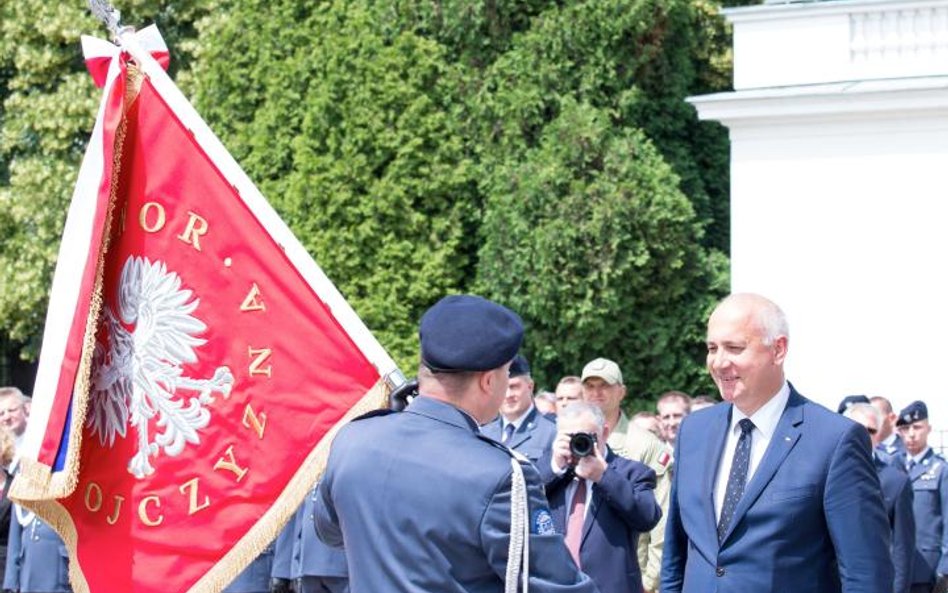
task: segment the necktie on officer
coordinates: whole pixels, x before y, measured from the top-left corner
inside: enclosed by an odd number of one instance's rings
[[[577,566],[581,568],[580,555],[580,547],[585,519],[586,497],[586,480],[582,478],[577,478],[576,486],[571,503],[566,528],[565,543]]]
[[[511,440],[516,428],[512,423],[508,423],[505,428],[504,432],[503,441],[505,444]]]
[[[754,425],[750,419],[744,418],[739,423],[741,434],[736,445],[728,479],[722,508],[717,529],[719,542],[721,542],[727,532],[739,502],[743,494],[748,475],[752,437],[752,432]]]

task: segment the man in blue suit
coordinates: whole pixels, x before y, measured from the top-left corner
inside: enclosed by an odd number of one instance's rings
[[[368,415],[345,426],[334,439],[324,476],[318,485],[315,512],[316,531],[325,544],[345,547],[351,593],[499,593],[526,580],[533,593],[590,593],[598,590],[586,575],[578,571],[553,523],[537,471],[527,459],[480,433],[478,426],[496,417],[507,390],[509,366],[522,343],[523,326],[519,317],[508,309],[478,296],[446,296],[425,313],[420,324],[421,362],[418,373],[418,395],[402,413]],[[529,574],[522,575],[521,554],[528,554]]]
[[[552,451],[541,458],[538,468],[545,483],[557,532],[564,533],[567,545],[581,569],[592,578],[601,591],[613,593],[642,593],[642,582],[636,550],[639,534],[654,528],[661,516],[661,510],[654,496],[656,473],[642,463],[619,457],[607,447],[608,431],[603,414],[599,407],[585,402],[577,402],[564,409],[557,421],[558,434]],[[578,456],[571,446],[571,440],[576,434],[595,435],[595,444],[588,455]]]
[[[709,318],[707,337],[707,367],[725,403],[693,413],[682,422],[676,444],[676,462],[663,559],[661,586],[662,593],[704,593],[716,591],[731,593],[789,592],[826,593],[886,593],[892,591],[893,569],[889,553],[889,531],[879,481],[872,463],[870,439],[864,428],[804,398],[787,383],[783,369],[788,346],[788,330],[785,315],[775,304],[757,294],[733,294],[720,303]]]
[[[913,510],[913,491],[907,474],[901,461],[893,459],[878,449],[873,449],[873,461],[881,484],[884,501],[891,531],[891,553],[895,576],[893,589],[894,593],[909,593],[912,583],[912,575],[915,550],[915,532],[916,528]],[[849,406],[844,410],[844,415],[866,428],[874,446],[881,442],[879,429],[883,421],[882,415],[877,408],[869,404],[867,398],[865,403],[856,403]]]
[[[912,593],[927,593],[934,590],[940,593],[948,590],[948,510],[948,462],[928,446],[928,439],[931,429],[928,419],[927,407],[921,400],[910,404],[900,412],[896,425],[904,440],[906,449],[906,465],[914,496],[914,509],[916,528],[916,547]]]
[[[521,453],[536,465],[537,460],[551,449],[556,433],[556,424],[540,414],[534,403],[534,383],[531,377],[529,363],[522,354],[518,354],[511,363],[507,391],[497,419],[483,426],[481,430],[486,435]]]

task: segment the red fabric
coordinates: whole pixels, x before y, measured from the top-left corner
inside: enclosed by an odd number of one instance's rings
[[[379,379],[379,375],[289,260],[147,80],[129,111],[119,184],[119,195],[104,276],[104,308],[118,314],[119,277],[129,257],[145,257],[177,275],[188,300],[200,301],[192,314],[207,327],[194,333],[206,343],[193,347],[198,361],[179,366],[182,377],[208,379],[223,365],[234,375],[230,396],[214,393],[208,426],[198,430],[199,443],[187,443],[177,457],[162,452],[150,458],[155,473],[139,480],[126,469],[138,446],[138,430],[129,424],[111,447],[84,427],[78,489],[61,502],[70,514],[78,534],[78,561],[91,592],[173,593],[190,589],[267,511],[320,439]],[[207,221],[207,233],[199,237],[200,250],[180,238],[194,214]],[[239,481],[232,471],[213,468],[231,446],[236,464],[248,470]],[[267,419],[263,439],[243,423],[248,406]],[[270,349],[273,353],[261,366],[270,368],[270,376],[251,373],[252,350]],[[255,283],[266,310],[240,311]],[[98,340],[103,351],[109,351],[111,338],[100,321]],[[200,509],[192,512],[188,482],[197,478],[196,500]],[[150,436],[163,430],[156,417],[147,422]],[[177,397],[183,403],[197,393],[178,388]],[[157,230],[158,207],[160,203],[165,225]],[[137,337],[137,325],[125,323],[123,327]],[[145,228],[139,220],[146,208]],[[162,518],[158,526],[145,524]]]
[[[580,478],[576,481],[577,485],[571,501],[567,522],[565,540],[567,547],[575,562],[577,567],[581,568],[580,551],[581,544],[585,519],[586,497],[587,488],[585,479]]]
[[[92,77],[94,82],[98,88],[103,88],[107,80],[108,70],[114,55],[97,55],[99,56],[87,57],[85,61],[87,69]],[[163,69],[167,70],[170,62],[170,56],[169,52],[160,50],[150,52],[153,58],[161,65]],[[121,57],[124,67],[124,62],[128,60],[128,55],[123,53]],[[118,48],[114,48],[117,54]]]
[[[123,61],[120,75],[110,90],[104,117],[102,142],[103,164],[102,180],[98,189],[96,203],[97,215],[90,239],[90,248],[84,267],[77,311],[73,318],[52,408],[37,460],[49,466],[53,466],[59,449],[76,379],[91,301],[92,289],[94,284],[99,254],[98,246],[102,243],[105,231],[105,217],[110,197],[113,169],[115,137],[120,123],[126,88],[125,65]]]

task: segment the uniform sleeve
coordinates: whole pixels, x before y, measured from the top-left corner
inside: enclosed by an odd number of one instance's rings
[[[824,516],[836,553],[843,593],[880,593],[891,591],[894,575],[890,552],[891,529],[886,514],[878,477],[872,462],[868,434],[861,426],[852,423],[841,437],[832,453],[824,493]]]
[[[671,484],[668,500],[668,509],[664,516],[665,529],[664,538],[664,548],[661,560],[661,568],[660,589],[662,593],[680,593],[683,586],[684,571],[687,559],[688,537],[683,527],[678,502],[678,472],[672,472],[669,480]],[[682,428],[679,432],[678,440],[680,444],[682,437]],[[675,458],[679,458],[677,444]]]
[[[633,530],[639,532],[648,531],[658,523],[662,513],[655,499],[654,492],[656,478],[653,470],[640,464],[627,470],[621,468],[614,462],[609,464],[597,486],[604,496],[604,500],[623,521]]]
[[[939,477],[939,494],[942,513],[941,555],[938,563],[936,572],[940,575],[944,575],[948,574],[948,522],[945,517],[948,516],[948,465],[946,465],[944,460],[941,460],[942,465]]]
[[[913,508],[914,495],[911,483],[906,477],[903,486],[896,499],[894,509],[892,555],[895,573],[894,593],[909,593],[912,582],[912,569],[914,561],[915,547],[915,524]]]
[[[530,526],[529,552],[530,556],[530,571],[529,586],[532,593],[597,593],[598,590],[589,577],[577,569],[565,545],[562,535],[555,533],[547,501],[543,493],[538,473],[532,465],[521,463],[526,481],[528,496],[528,510],[526,519]],[[497,486],[486,507],[480,526],[480,538],[485,557],[501,580],[505,580],[510,540],[511,514],[511,471]]]
[[[11,510],[7,553],[5,565],[5,571],[2,586],[4,590],[19,591],[20,561],[20,555],[22,544],[22,528],[16,516],[16,506]]]
[[[321,541],[327,545],[335,547],[343,547],[342,533],[337,515],[332,500],[332,454],[325,473],[317,488],[316,498],[314,506],[314,524],[317,535]]]

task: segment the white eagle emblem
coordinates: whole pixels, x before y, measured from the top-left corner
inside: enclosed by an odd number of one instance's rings
[[[189,290],[181,288],[181,281],[176,273],[168,271],[164,262],[151,262],[147,258],[130,256],[123,268],[117,290],[117,313],[107,306],[103,308],[103,321],[108,337],[108,351],[97,341],[93,357],[93,374],[90,413],[87,423],[92,433],[97,433],[102,445],[112,447],[117,436],[126,437],[126,425],[135,427],[138,437],[138,451],[128,463],[127,470],[140,480],[156,471],[149,460],[161,451],[170,456],[181,454],[186,443],[199,444],[198,430],[208,426],[211,412],[205,406],[213,401],[212,393],[229,394],[235,378],[226,366],[218,367],[211,379],[194,379],[183,376],[182,365],[196,362],[195,348],[207,341],[194,336],[206,330],[206,324],[192,315],[200,301]],[[154,440],[149,437],[149,424],[157,416]],[[179,395],[179,389],[197,393],[190,396]]]

